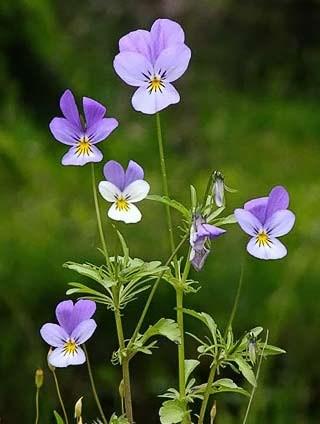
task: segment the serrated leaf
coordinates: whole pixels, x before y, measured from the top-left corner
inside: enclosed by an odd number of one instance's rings
[[[173,424],[180,423],[182,420],[184,416],[184,410],[182,406],[180,401],[176,400],[169,400],[165,402],[164,402],[159,412],[161,424]]]
[[[224,378],[218,380],[213,383],[210,392],[210,394],[214,394],[227,392],[231,392],[241,394],[248,397],[251,395],[246,390],[240,387],[232,380],[228,378]],[[205,392],[207,386],[208,385],[204,384],[199,386],[194,387],[195,393],[197,394],[201,394]]]
[[[149,327],[148,329],[143,336],[143,339],[146,340],[153,336],[157,335],[161,335],[166,337],[170,340],[174,342],[179,343],[181,342],[181,337],[180,330],[177,323],[174,320],[170,319],[161,318],[157,323]]]
[[[204,323],[209,330],[215,340],[216,334],[217,326],[214,320],[209,314],[202,312],[197,312],[193,310],[184,308],[183,310],[185,314],[192,316],[198,319]]]
[[[194,370],[200,363],[200,361],[192,359],[189,359],[185,360],[185,382],[187,383],[189,378],[191,374]]]
[[[62,418],[58,413],[58,412],[54,410],[53,413],[54,411],[54,416],[56,420],[56,424],[64,424],[64,422]]]
[[[240,358],[234,358],[233,360],[238,366],[241,373],[251,385],[255,387],[256,385],[256,379],[253,371],[249,364],[246,361],[239,357]]]
[[[169,197],[157,195],[147,195],[146,199],[159,202],[169,206],[179,211],[184,217],[189,219],[191,214],[190,215],[190,211],[187,208],[177,201],[169,198]]]

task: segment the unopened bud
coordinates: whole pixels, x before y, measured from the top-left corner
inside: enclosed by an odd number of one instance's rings
[[[221,207],[225,205],[224,190],[225,192],[224,178],[223,174],[219,171],[215,171],[213,177],[214,180],[213,191],[215,202],[217,207]]]
[[[121,399],[125,398],[124,397],[124,382],[122,379],[119,385],[119,394]]]
[[[78,423],[81,423],[82,421],[82,401],[83,397],[80,397],[76,403],[75,404],[74,412],[74,416],[77,420]]]
[[[217,410],[216,407],[216,401],[214,401],[213,405],[210,412],[210,423],[213,424],[213,423],[215,419]]]
[[[36,370],[35,375],[35,384],[37,389],[40,389],[42,387],[44,379],[44,375],[43,370],[39,368],[39,369]]]
[[[54,372],[55,370],[55,368],[52,364],[51,366],[50,360],[50,356],[52,352],[53,351],[51,347],[50,348],[47,355],[47,359],[48,367],[50,370],[50,371]]]

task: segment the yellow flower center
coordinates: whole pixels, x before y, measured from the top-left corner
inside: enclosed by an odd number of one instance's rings
[[[267,246],[269,247],[271,243],[270,239],[267,233],[263,230],[261,231],[260,231],[256,237],[256,242],[259,246],[259,247],[263,246]]]
[[[164,89],[165,85],[160,75],[155,75],[149,79],[148,88],[150,94],[151,94],[153,90],[155,92],[159,90],[161,93],[163,87]]]
[[[118,211],[123,211],[127,212],[129,209],[129,205],[128,200],[121,196],[117,198],[116,203],[116,209],[120,210]]]
[[[78,156],[85,155],[89,156],[92,152],[91,145],[90,141],[89,141],[88,137],[84,136],[85,137],[81,137],[76,147],[76,153]]]
[[[71,339],[69,339],[65,344],[63,350],[65,355],[73,355],[77,353],[77,351],[78,347],[75,341]]]

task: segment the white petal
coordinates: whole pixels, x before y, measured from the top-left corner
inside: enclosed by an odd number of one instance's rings
[[[119,210],[116,206],[116,204],[113,204],[109,210],[108,213],[109,218],[110,218],[117,221],[122,221],[126,223],[136,223],[140,221],[142,216],[139,210],[134,204],[128,203],[128,210]]]
[[[165,87],[163,88],[161,93],[160,90],[154,91],[150,93],[147,87],[141,87],[137,89],[132,98],[132,104],[134,109],[138,111],[142,112],[146,114],[153,114],[163,109],[172,104],[178,103],[180,100],[179,94],[172,84],[168,83],[165,83]]]
[[[63,347],[59,347],[59,348],[54,349],[48,357],[48,361],[52,366],[60,368],[66,367],[70,365],[76,365],[83,364],[86,360],[84,352],[80,347],[77,347],[77,352],[73,354],[69,354],[65,352]]]
[[[150,185],[144,180],[136,180],[130,184],[126,187],[123,193],[124,197],[128,199],[128,201],[134,203],[143,200],[148,194],[150,189]]]
[[[110,182],[108,181],[103,181],[99,183],[98,188],[101,195],[105,200],[109,202],[113,202],[116,200],[117,196],[121,195],[121,193],[120,189]]]
[[[287,250],[285,246],[281,242],[275,238],[269,238],[269,244],[259,245],[256,241],[256,237],[252,237],[247,246],[247,250],[251,255],[260,259],[268,260],[271,259],[280,259],[287,255]]]
[[[277,237],[282,236],[288,233],[292,228],[295,222],[295,215],[291,211],[287,210],[279,210],[272,215],[265,223],[265,227],[269,235],[273,237]]]

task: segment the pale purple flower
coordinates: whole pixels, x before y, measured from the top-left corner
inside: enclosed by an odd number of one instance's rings
[[[140,210],[133,204],[142,200],[147,196],[150,189],[149,185],[144,179],[144,172],[141,166],[131,160],[128,165],[126,172],[118,162],[114,161],[108,161],[104,167],[104,174],[107,181],[103,181],[99,183],[99,192],[106,201],[113,203],[108,212],[108,216],[112,219],[118,221],[122,221],[126,223],[135,223],[140,221],[142,216]]]
[[[210,224],[207,224],[204,218],[199,214],[194,216],[190,231],[190,242],[191,250],[189,259],[192,263],[195,270],[200,271],[201,270],[210,251],[208,247],[209,241],[218,237],[227,231]]]
[[[271,191],[268,197],[259,198],[246,202],[243,209],[236,209],[234,213],[237,220],[241,228],[252,237],[247,246],[247,251],[252,255],[260,259],[279,259],[287,255],[287,248],[276,238],[287,234],[292,228],[295,221],[295,215],[287,209],[289,205],[289,193],[281,186],[276,186]]]
[[[56,308],[56,317],[59,324],[49,323],[42,326],[40,333],[43,339],[54,349],[48,356],[48,360],[49,364],[55,367],[66,367],[70,365],[78,365],[84,363],[86,359],[84,352],[80,345],[86,342],[92,335],[96,328],[96,322],[91,318],[95,312],[96,308],[95,302],[88,300],[78,300],[75,304],[70,300],[59,302]]]
[[[132,86],[139,87],[134,94],[132,98],[132,104],[135,110],[148,114],[153,114],[167,107],[168,105],[177,103],[181,100],[179,94],[171,83],[183,75],[187,68],[191,57],[191,50],[184,44],[185,38],[184,31],[178,23],[168,19],[157,19],[153,24],[150,31],[144,30],[136,30],[122,37],[119,42],[119,49],[120,53],[114,58],[114,68],[117,74],[128,84]]]
[[[95,145],[107,138],[118,125],[118,121],[113,118],[105,118],[106,109],[103,105],[92,99],[87,97],[83,97],[83,107],[85,122],[81,120],[77,106],[73,95],[70,90],[66,90],[63,94],[60,100],[60,109],[65,117],[57,117],[53,118],[49,125],[51,131],[56,140],[71,147],[67,153],[62,157],[62,165],[78,165],[82,166],[90,162],[100,162],[103,157],[102,153]]]

